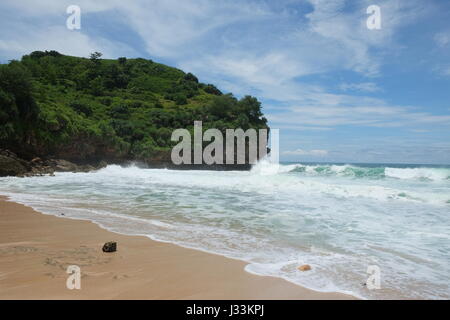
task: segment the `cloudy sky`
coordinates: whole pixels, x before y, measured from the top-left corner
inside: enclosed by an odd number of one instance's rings
[[[280,129],[282,161],[384,162],[407,163],[450,163],[450,1],[434,0],[222,0],[87,1],[83,0],[2,0],[0,4],[0,62],[6,62],[36,50],[56,50],[62,53],[87,57],[92,51],[101,51],[108,59],[122,56],[149,58],[196,74],[202,82],[214,83],[223,91],[238,95],[253,94],[261,100],[271,127]],[[74,4],[81,8],[81,29],[72,31],[66,29],[67,7]],[[369,30],[366,24],[368,7],[374,4],[381,8],[381,30]]]

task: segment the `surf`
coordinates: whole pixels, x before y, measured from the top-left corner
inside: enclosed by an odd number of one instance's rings
[[[359,178],[378,179],[391,178],[405,180],[418,180],[441,181],[450,180],[450,168],[440,167],[436,168],[426,167],[392,167],[380,165],[368,165],[368,166],[345,164],[300,164],[302,163],[291,164],[285,163],[281,165],[273,163],[265,159],[258,163],[252,168],[252,172],[257,173],[277,174],[284,173],[298,173],[307,176],[334,176]]]
[[[380,265],[384,286],[388,289],[390,298],[449,298],[448,293],[441,284],[450,285],[447,265],[450,258],[449,218],[450,182],[447,175],[449,168],[412,166],[298,163],[273,163],[265,159],[259,162],[249,171],[225,171],[146,169],[133,166],[124,167],[113,165],[96,172],[84,173],[57,173],[54,177],[0,178],[0,194],[9,195],[13,201],[29,205],[41,212],[92,221],[109,230],[125,234],[144,235],[153,239],[246,261],[248,272],[279,277],[315,290],[344,292],[367,298],[386,297],[386,293],[369,292],[360,285],[367,279],[367,265]],[[314,268],[308,273],[298,273],[297,266],[307,263]]]

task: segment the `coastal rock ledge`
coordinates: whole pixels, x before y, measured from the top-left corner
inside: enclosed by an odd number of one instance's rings
[[[37,157],[29,161],[20,158],[14,153],[8,150],[0,149],[0,177],[11,176],[24,177],[48,175],[52,175],[56,172],[87,172],[97,170],[106,167],[107,163],[103,161],[92,164],[83,164],[81,165],[73,163],[69,161],[58,159],[48,159],[44,160]]]
[[[18,158],[12,153],[6,150],[0,152],[0,176],[16,176],[24,174],[29,171],[26,165],[26,162]]]

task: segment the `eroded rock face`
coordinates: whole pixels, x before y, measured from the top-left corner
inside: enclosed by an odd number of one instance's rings
[[[64,172],[75,172],[79,171],[77,165],[69,161],[63,160],[57,159],[59,160],[52,160],[53,164],[54,162],[55,171]]]
[[[19,158],[13,153],[7,150],[0,149],[0,176],[10,176],[25,177],[45,175],[52,175],[56,172],[87,172],[101,169],[107,166],[107,163],[103,161],[97,163],[80,165],[71,162],[66,160],[58,159],[52,159],[44,160],[38,157],[33,158],[30,162]]]
[[[0,176],[17,176],[25,173],[29,170],[28,169],[22,160],[21,160],[14,154],[10,152],[5,150],[0,152]]]

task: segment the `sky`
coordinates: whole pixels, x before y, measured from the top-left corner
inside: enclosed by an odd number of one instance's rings
[[[280,129],[280,154],[283,161],[368,163],[399,163],[450,164],[450,1],[444,0],[159,0],[102,1],[70,0],[1,0],[0,8],[0,62],[4,63],[36,50],[56,50],[64,54],[87,57],[94,51],[102,52],[104,58],[142,57],[170,65],[195,74],[201,82],[212,83],[225,92],[232,92],[235,96],[254,95],[261,101],[270,127]],[[81,30],[69,30],[66,26],[68,5],[78,5],[81,10]],[[371,29],[367,27],[369,5],[378,5],[381,13],[381,29]]]

